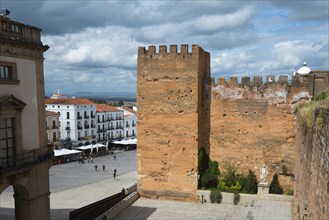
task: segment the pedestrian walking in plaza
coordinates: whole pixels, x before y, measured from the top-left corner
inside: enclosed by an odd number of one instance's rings
[[[97,172],[97,165],[93,166],[95,167],[95,171]]]
[[[103,165],[103,173],[105,170],[105,165]]]
[[[113,175],[114,181],[116,179],[116,175],[117,171],[118,170],[114,169]]]
[[[116,155],[114,153],[113,157],[115,161],[116,159]]]

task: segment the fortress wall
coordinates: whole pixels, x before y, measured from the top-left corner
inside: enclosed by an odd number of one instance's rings
[[[328,72],[317,72],[308,76],[294,76],[290,83],[287,76],[269,76],[263,77],[257,76],[253,78],[247,77],[240,78],[232,77],[228,80],[219,77],[217,85],[210,77],[210,54],[197,45],[193,45],[190,52],[187,45],[181,45],[179,53],[176,44],[169,47],[159,46],[158,51],[155,46],[143,47],[138,48],[137,100],[138,134],[137,162],[138,180],[138,191],[142,197],[165,198],[183,200],[197,200],[197,191],[198,148],[205,147],[212,160],[217,160],[222,171],[226,162],[237,164],[238,172],[246,174],[250,168],[258,177],[259,169],[263,163],[267,163],[269,170],[269,183],[275,173],[280,173],[282,163],[288,168],[287,175],[279,175],[279,180],[285,191],[293,188],[293,182],[290,176],[294,174],[295,158],[296,130],[295,120],[293,112],[296,104],[310,99],[324,88],[328,90]]]
[[[310,94],[308,90],[309,79],[298,77],[294,78],[292,84],[288,84],[286,76],[280,76],[278,82],[269,76],[265,85],[258,76],[251,80],[248,76],[239,80],[233,76],[229,82],[222,78],[217,79],[219,84],[212,86],[211,111],[210,155],[213,160],[218,160],[220,169],[223,170],[226,162],[230,162],[236,165],[239,173],[247,174],[249,169],[253,171],[257,175],[262,164],[265,163],[269,166],[269,176],[268,181],[270,182],[274,174],[280,172],[280,166],[283,162],[288,168],[288,174],[292,174],[295,163],[295,123],[293,111],[294,104],[305,99],[310,99]],[[289,189],[293,189],[293,182],[289,176],[279,175],[279,180],[285,191]]]
[[[202,138],[200,132],[205,130],[206,122],[202,121],[203,111],[207,107],[201,99],[207,90],[203,88],[205,82],[210,79],[210,55],[197,45],[192,45],[192,52],[188,52],[188,45],[182,45],[178,54],[176,45],[171,45],[169,53],[166,46],[160,46],[157,53],[155,46],[149,46],[147,51],[143,46],[138,49],[137,99],[138,110],[137,114],[138,118],[138,147],[137,151],[138,187],[138,191],[141,196],[160,198],[166,198],[182,200],[192,200],[197,201],[197,188],[198,148],[206,138]]]
[[[295,197],[294,195],[295,211],[300,219],[329,219],[329,146],[329,108],[319,108],[315,110],[314,126],[310,128],[304,125],[298,124],[297,133],[297,144],[295,152],[296,156]],[[307,120],[306,118],[302,119],[298,120]]]

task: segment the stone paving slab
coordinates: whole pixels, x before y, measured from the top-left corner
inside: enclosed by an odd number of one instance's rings
[[[144,198],[140,198],[132,205],[115,217],[114,220],[130,219],[134,220],[141,219],[157,220],[164,219],[196,219],[200,220],[205,219],[224,219],[228,220],[245,219],[260,219],[258,220],[266,219],[271,220],[275,219],[280,220],[291,219],[290,210],[290,202],[282,201],[274,201],[258,200],[238,205],[224,204],[198,203],[162,200],[157,200]]]

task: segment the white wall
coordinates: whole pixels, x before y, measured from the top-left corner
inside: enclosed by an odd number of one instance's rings
[[[34,61],[30,60],[0,56],[0,60],[3,61],[13,62],[17,64],[17,77],[20,82],[18,85],[13,85],[1,84],[0,91],[0,96],[6,96],[13,95],[22,101],[27,104],[22,112],[22,126],[23,144],[23,148],[27,150],[31,150],[39,147],[39,139],[38,116],[37,98],[36,85],[36,65]]]

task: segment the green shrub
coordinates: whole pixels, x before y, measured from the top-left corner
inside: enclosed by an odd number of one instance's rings
[[[220,172],[218,168],[218,162],[216,161],[211,161],[204,148],[200,148],[199,150],[198,157],[198,174],[199,172],[198,187],[201,188],[216,188],[218,184],[218,180]]]
[[[225,167],[225,171],[223,175],[223,179],[225,183],[226,186],[230,187],[236,185],[236,184],[238,181],[238,179],[236,173],[236,169],[235,165],[230,163],[226,163],[224,169]]]
[[[253,171],[249,170],[247,177],[242,177],[239,182],[243,182],[244,185],[242,186],[241,184],[241,188],[242,192],[253,194],[257,194],[257,178]]]
[[[199,150],[198,155],[198,170],[199,174],[202,174],[206,172],[209,168],[209,161],[210,161],[209,157],[206,152],[204,148],[202,146]]]
[[[278,176],[278,174],[274,174],[273,179],[270,185],[269,189],[269,193],[276,194],[282,194],[283,192],[283,190],[279,183]]]
[[[210,199],[211,203],[221,203],[222,201],[222,195],[221,191],[217,190],[213,190],[215,191],[211,191],[210,194]]]
[[[239,203],[240,199],[240,194],[238,192],[234,192],[233,201],[234,205],[237,205]]]
[[[243,193],[246,186],[247,181],[247,177],[245,176],[240,176],[238,181],[241,187],[241,190]]]
[[[209,164],[209,172],[217,175],[220,175],[220,172],[218,167],[218,163],[219,162],[215,161],[210,160],[208,164]]]
[[[317,95],[314,99],[316,101],[320,101],[326,99],[327,97],[328,96],[326,91],[323,91]]]
[[[294,191],[291,189],[289,189],[286,194],[289,195],[293,196],[294,195]]]
[[[201,175],[201,185],[206,188],[216,188],[218,184],[219,180],[218,182],[218,175],[213,173],[208,173],[208,172]]]
[[[217,189],[218,189],[222,191],[229,192],[233,192],[240,191],[241,189],[241,184],[240,186],[239,182],[235,182],[235,184],[230,186],[226,185],[226,184],[225,180],[221,179],[218,185]]]

